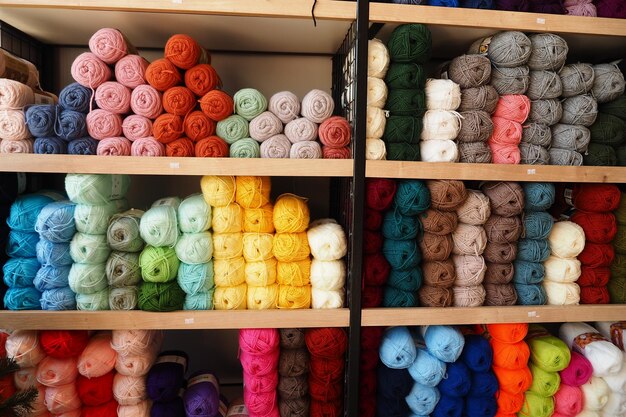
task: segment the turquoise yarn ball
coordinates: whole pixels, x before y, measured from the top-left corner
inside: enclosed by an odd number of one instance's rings
[[[396,192],[394,198],[393,204],[397,211],[406,216],[415,216],[425,211],[430,207],[431,199],[430,192],[425,183],[419,180],[399,180],[397,184]]]
[[[404,291],[413,292],[417,291],[421,287],[423,280],[423,274],[421,268],[417,267],[403,270],[391,269],[387,282],[387,285]]]
[[[210,290],[198,292],[192,295],[187,295],[184,302],[183,307],[184,310],[213,310],[214,306],[213,300],[214,294],[214,289],[210,289]]]
[[[69,201],[65,200],[47,204],[41,211],[36,221],[35,229],[41,237],[52,242],[58,243],[63,242],[70,242],[76,231],[75,222],[74,218],[75,204]]]
[[[517,260],[540,263],[546,260],[550,255],[550,249],[549,242],[545,239],[531,239],[525,238],[519,240],[517,246]]]
[[[384,287],[383,302],[383,307],[415,307],[419,305],[418,300],[416,292],[406,291],[389,286]]]
[[[41,309],[46,310],[53,310],[57,311],[64,310],[76,310],[76,301],[75,294],[69,287],[65,287],[44,291],[41,295]]]
[[[545,305],[547,301],[547,297],[544,289],[541,284],[530,284],[532,285],[518,284],[514,284],[517,295],[517,304],[522,305]]]
[[[386,239],[401,240],[415,239],[421,231],[421,223],[417,216],[408,216],[392,210],[385,213],[382,226],[382,234]]]
[[[538,262],[531,262],[520,260],[516,260],[514,263],[514,270],[513,283],[518,284],[530,285],[531,284],[538,284],[542,282],[545,276],[545,272],[543,264]]]
[[[100,291],[94,293],[88,294],[77,294],[76,299],[77,309],[80,310],[92,311],[105,310],[109,310],[109,288],[107,287]]]
[[[434,387],[444,378],[446,371],[446,363],[433,356],[427,349],[420,347],[417,351],[416,359],[408,369],[409,372],[414,381],[425,386]]]
[[[6,308],[10,310],[41,310],[41,305],[40,300],[41,294],[38,290],[31,286],[32,287],[12,288],[8,289],[4,297],[4,303]]]
[[[70,289],[76,293],[85,294],[95,293],[101,291],[108,286],[105,268],[105,264],[88,264],[74,263],[71,267],[68,279]]]
[[[390,327],[385,333],[382,340],[379,351],[379,356],[384,365],[392,369],[406,369],[414,362],[416,355],[416,347],[412,336],[409,329],[406,326]]]
[[[36,289],[43,292],[50,289],[66,287],[69,285],[69,274],[71,267],[69,266],[56,267],[48,266],[42,266],[37,273],[33,283]]]
[[[398,240],[384,239],[382,251],[385,257],[393,269],[408,269],[417,267],[421,259],[421,253],[419,248],[415,239],[405,240]]]
[[[213,260],[206,263],[193,265],[181,262],[178,271],[177,280],[180,287],[188,296],[214,289],[215,285],[214,280]]]
[[[196,233],[208,231],[211,226],[212,216],[211,206],[206,203],[202,194],[194,194],[184,199],[178,207],[178,224],[179,228],[182,233]]]
[[[13,257],[36,258],[37,253],[36,250],[36,246],[39,238],[37,233],[25,232],[14,230],[9,231],[6,249],[6,253],[9,257]]]
[[[82,233],[76,233],[73,238],[70,244],[70,252],[73,262],[85,264],[102,264],[106,262],[111,252],[107,242],[107,236],[104,234],[95,235]]]
[[[554,185],[551,183],[540,183],[529,182],[525,183],[522,183],[525,197],[525,210],[530,211],[544,211],[549,209],[554,204],[556,193]]]
[[[46,205],[63,197],[55,193],[35,193],[18,196],[11,206],[9,217],[7,219],[7,223],[10,229],[28,232],[35,232],[35,225],[39,214]]]
[[[536,212],[526,212],[523,217],[524,237],[531,239],[547,239],[552,229],[554,223],[554,219],[549,213],[542,211],[538,211]]]
[[[38,262],[43,265],[47,265],[57,267],[69,265],[73,263],[70,252],[70,245],[67,243],[57,243],[51,242],[45,239],[40,239],[36,246],[36,253]]]
[[[40,267],[39,263],[36,258],[11,258],[3,265],[3,279],[5,284],[9,287],[24,287],[33,286],[33,281]]]

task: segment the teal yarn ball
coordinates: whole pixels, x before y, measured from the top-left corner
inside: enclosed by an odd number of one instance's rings
[[[36,246],[37,261],[42,265],[47,265],[57,267],[69,265],[73,263],[70,252],[70,245],[67,243],[55,243],[44,239],[40,239]]]
[[[523,238],[518,241],[517,246],[517,260],[538,263],[545,261],[550,255],[550,246],[547,239],[535,239]]]
[[[231,144],[229,150],[229,156],[233,158],[260,158],[260,144],[253,139],[249,138],[243,138]]]
[[[187,295],[184,302],[183,309],[186,310],[213,310],[214,308],[213,297],[214,299],[214,289],[198,292],[192,295]]]
[[[422,286],[423,278],[423,274],[421,268],[417,267],[403,270],[391,269],[387,282],[387,285],[406,292],[415,292]]]
[[[56,267],[48,266],[42,266],[38,271],[34,280],[33,283],[36,289],[42,292],[50,289],[67,287],[69,284],[69,274],[71,267],[69,266]]]
[[[268,102],[264,95],[256,89],[250,88],[245,88],[236,92],[233,97],[235,113],[241,116],[248,121],[250,121],[262,113],[267,109]]]
[[[411,376],[415,382],[428,387],[434,387],[438,385],[445,376],[446,372],[446,363],[433,356],[426,348],[421,347],[417,348],[417,353],[415,361],[408,369]]]
[[[106,288],[108,284],[106,275],[105,264],[86,264],[74,263],[71,267],[68,279],[70,289],[75,293],[88,294],[99,292]]]
[[[395,209],[405,216],[416,216],[424,212],[430,208],[431,198],[429,189],[423,181],[417,180],[399,180],[397,183],[396,192],[394,196],[393,205]]]
[[[18,257],[29,258],[36,258],[37,253],[36,250],[36,246],[39,240],[39,236],[37,233],[25,232],[15,230],[11,230],[8,236],[6,248],[6,254],[10,257],[14,258]]]
[[[141,286],[139,292],[139,298],[138,305],[140,309],[145,311],[166,312],[180,310],[184,307],[185,294],[175,281],[162,283],[144,282]]]
[[[185,198],[178,207],[178,224],[179,228],[182,233],[196,233],[208,231],[211,226],[212,216],[211,206],[206,203],[202,194],[198,193]]]
[[[77,204],[75,209],[74,216],[76,224],[76,229],[80,232],[95,235],[102,234],[106,234],[111,217],[115,214],[124,211],[128,209],[128,201],[124,198],[110,201],[106,203],[97,205]]]
[[[237,141],[237,140],[249,137],[249,122],[244,117],[235,114],[230,116],[225,119],[218,122],[216,128],[216,134],[226,142],[226,143],[231,144]]]
[[[69,287],[65,287],[44,291],[41,295],[41,309],[58,311],[65,310],[76,310],[76,301],[75,294]]]
[[[65,242],[70,242],[76,231],[74,216],[75,204],[69,201],[65,200],[50,203],[44,207],[38,215],[35,227],[36,232],[43,238],[52,242],[58,243]]]
[[[77,294],[76,299],[77,309],[80,310],[92,311],[105,310],[110,310],[109,301],[109,288],[106,288],[98,292],[89,294]]]
[[[587,153],[583,154],[583,164],[587,166],[613,166],[617,165],[617,155],[615,150],[612,146],[591,142],[588,147]]]
[[[11,206],[9,216],[7,219],[7,225],[13,230],[28,232],[35,232],[35,225],[39,214],[45,206],[54,201],[61,199],[60,195],[57,197],[56,193],[36,193],[18,196]]]
[[[421,223],[417,216],[410,216],[404,215],[397,211],[392,210],[385,213],[382,226],[382,233],[385,239],[402,240],[415,239],[421,231]]]
[[[523,284],[525,285],[538,284],[542,282],[545,276],[545,272],[543,264],[538,262],[532,262],[520,260],[514,260],[514,274],[512,282],[515,284]]]
[[[390,90],[388,93],[387,101],[385,106],[392,116],[406,116],[419,117],[423,116],[426,110],[426,98],[424,90],[416,89],[410,90]]]
[[[213,261],[210,261],[206,263],[193,265],[182,262],[180,263],[178,271],[177,280],[180,287],[188,296],[214,289],[215,286],[214,277]]]
[[[209,232],[202,232],[198,233],[183,233],[176,244],[175,249],[176,255],[181,262],[192,264],[201,264],[209,262],[211,260],[213,252],[213,245],[212,234]]]
[[[411,63],[399,63],[395,62],[390,64],[384,79],[388,89],[405,89],[424,88],[426,81],[426,72],[422,65]]]
[[[9,288],[16,287],[24,287],[33,286],[33,281],[40,267],[40,265],[36,258],[9,258],[2,268],[4,282]]]
[[[130,176],[122,174],[67,174],[65,178],[65,190],[70,200],[75,203],[92,205],[105,204],[110,201],[125,197],[130,185]]]
[[[41,293],[33,287],[23,287],[21,288],[9,288],[4,296],[4,301],[5,307],[9,310],[41,310],[41,305],[40,301]]]
[[[383,307],[415,307],[419,305],[418,300],[416,292],[406,291],[389,286],[384,287],[383,303]]]
[[[417,267],[421,259],[421,253],[415,239],[403,240],[398,240],[384,239],[382,251],[385,257],[393,269],[408,269]]]
[[[403,143],[386,143],[387,155],[387,160],[408,161],[420,161],[420,149],[417,144]]]
[[[517,305],[545,305],[547,301],[547,297],[544,289],[541,284],[530,284],[532,285],[518,284],[514,284],[517,295]]]
[[[104,264],[107,260],[111,251],[108,245],[106,235],[103,234],[97,235],[81,233],[76,233],[73,238],[70,244],[70,254],[74,262],[85,264]]]
[[[403,24],[394,29],[389,39],[387,46],[389,50],[390,56],[392,62],[407,63],[413,63],[424,64],[430,59],[432,47],[432,36],[430,31],[425,25],[419,24]]]
[[[419,144],[423,127],[422,118],[407,116],[394,116],[392,115],[387,118],[383,135],[383,138],[386,143],[405,143],[412,144],[416,146]]]
[[[530,182],[521,183],[524,193],[525,202],[524,209],[527,211],[544,211],[549,209],[554,204],[556,196],[556,191],[554,186],[552,183]]]
[[[143,214],[140,223],[140,237],[149,245],[157,247],[173,247],[177,242],[179,234],[177,218],[177,208],[170,205],[160,205],[152,207]]]
[[[551,231],[554,224],[554,219],[549,213],[541,211],[537,211],[535,212],[525,212],[523,217],[524,237],[531,239],[547,239]]]

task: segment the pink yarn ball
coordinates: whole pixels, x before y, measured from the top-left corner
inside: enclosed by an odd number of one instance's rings
[[[166,150],[165,145],[158,141],[153,137],[145,137],[136,140],[132,143],[131,150],[131,156],[158,157],[166,155]]]
[[[564,415],[573,416],[577,415],[583,408],[583,394],[581,388],[563,384],[561,384],[558,391],[554,396],[555,402],[555,411]]]
[[[593,4],[593,0],[564,0],[564,6],[567,10],[567,13],[571,15],[582,16],[586,16],[593,17],[597,16],[597,11],[595,5]]]
[[[99,333],[92,337],[87,345],[79,357],[78,362],[78,372],[82,375],[88,378],[101,377],[114,369],[117,353],[111,346],[111,332],[105,332]]]
[[[98,86],[95,93],[95,100],[99,108],[105,110],[118,114],[125,114],[129,112],[130,108],[130,102],[131,90],[127,87],[115,81],[107,81]]]
[[[74,382],[67,384],[56,387],[50,387],[46,388],[44,402],[48,410],[54,414],[59,414],[75,410],[81,407],[81,402],[76,389],[76,385]]]
[[[89,47],[91,52],[107,64],[113,64],[129,53],[129,46],[123,34],[119,30],[111,28],[102,28],[93,34],[89,41]]]
[[[109,137],[111,138],[106,138],[99,141],[97,147],[96,151],[97,155],[104,156],[130,156],[132,143],[124,137]]]
[[[73,383],[76,379],[78,375],[77,360],[76,358],[69,358],[59,359],[48,356],[39,363],[37,371],[37,381],[47,387],[53,387]]]
[[[121,356],[136,355],[140,355],[148,351],[155,354],[160,351],[163,338],[163,332],[154,330],[114,330],[112,333],[111,347]]]
[[[26,368],[22,368],[14,373],[14,384],[18,390],[24,390],[30,388],[28,387],[39,385],[37,378],[37,367],[28,367]]]
[[[258,416],[274,416],[279,417],[278,408],[277,392],[275,391],[268,393],[264,393],[256,394],[244,389],[244,402],[251,416],[255,415]]]
[[[280,336],[277,329],[241,329],[239,333],[239,347],[242,351],[254,354],[263,354],[272,352],[277,350],[279,346]]]
[[[130,105],[133,112],[136,114],[146,117],[150,119],[154,119],[160,115],[163,111],[161,94],[152,86],[145,84],[136,87],[131,94],[131,101]]]
[[[122,119],[120,115],[101,109],[96,109],[87,114],[86,119],[88,133],[93,139],[100,140],[109,137],[120,136],[122,133]]]
[[[127,55],[118,61],[115,66],[115,76],[117,81],[123,85],[132,89],[138,86],[146,83],[145,72],[149,64],[147,60],[138,55]]]
[[[126,356],[118,355],[115,366],[116,371],[121,375],[130,376],[134,376],[136,377],[146,375],[156,360],[156,353],[148,352],[141,355],[130,355]]]
[[[125,137],[131,141],[138,140],[136,139],[152,136],[152,121],[144,116],[134,115],[129,115],[123,120],[122,127],[123,133]]]
[[[71,68],[71,74],[75,81],[86,87],[94,89],[112,77],[111,69],[100,59],[94,54],[90,52],[86,52],[79,55],[73,62]]]
[[[46,357],[45,353],[39,343],[38,334],[36,331],[22,330],[16,330],[6,340],[5,346],[7,357],[12,358],[22,367],[32,367],[37,365]]]
[[[245,351],[240,351],[240,361],[245,372],[252,376],[258,377],[267,375],[273,372],[277,372],[279,356],[279,351],[278,349],[274,351],[266,354],[252,354]]]

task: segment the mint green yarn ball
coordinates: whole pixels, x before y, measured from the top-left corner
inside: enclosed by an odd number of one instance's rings
[[[103,290],[108,286],[104,263],[98,264],[90,264],[74,263],[71,268],[68,276],[69,286],[73,292],[83,294],[89,294],[96,293]]]
[[[260,158],[260,144],[253,139],[249,138],[245,138],[237,141],[230,145],[229,156],[233,158]]]
[[[225,119],[218,122],[216,128],[216,134],[226,142],[231,144],[238,140],[249,136],[249,122],[244,117],[235,114],[230,116]]]
[[[82,233],[76,233],[73,238],[70,244],[70,255],[74,262],[85,264],[102,264],[106,262],[109,256],[111,251],[108,245],[106,235],[103,234],[97,235]]]
[[[233,97],[235,113],[250,121],[262,113],[267,109],[268,102],[264,95],[256,89],[250,88],[245,88],[236,92]]]
[[[213,297],[214,299],[214,289],[211,290],[200,292],[193,295],[187,295],[183,306],[184,310],[213,310],[214,308]]]
[[[102,290],[95,293],[87,294],[76,294],[77,309],[80,310],[94,311],[103,310],[110,310],[109,301],[109,290],[110,289],[106,288]]]
[[[198,233],[185,233],[181,235],[175,247],[175,251],[178,258],[181,262],[192,264],[199,264],[206,263],[212,258],[213,248],[212,234],[209,232],[202,232]]]
[[[160,205],[151,208],[145,212],[141,218],[140,225],[140,235],[145,242],[149,245],[157,247],[173,247],[176,243],[178,238],[177,209],[169,205]]]
[[[181,289],[188,295],[193,295],[200,292],[205,292],[214,288],[215,286],[214,277],[213,260],[206,263],[193,265],[181,262],[178,270],[177,281]]]
[[[74,218],[76,225],[76,229],[80,232],[90,234],[106,234],[111,217],[115,214],[119,213],[128,209],[128,203],[126,198],[110,201],[104,204],[96,205],[77,204],[74,213]]]
[[[142,277],[145,281],[155,283],[163,283],[175,280],[179,266],[179,261],[173,248],[165,247],[146,246],[141,253],[139,260]]]
[[[182,233],[196,233],[208,231],[211,226],[212,216],[211,206],[206,203],[202,194],[198,193],[199,194],[194,194],[184,199],[179,206],[178,211],[178,224],[179,228]]]
[[[89,204],[93,205],[104,204],[112,200],[123,198],[126,194],[130,185],[130,176],[121,174],[67,174],[65,178],[65,187],[67,195],[72,202],[80,204]]]

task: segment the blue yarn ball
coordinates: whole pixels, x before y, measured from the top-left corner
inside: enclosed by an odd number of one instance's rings
[[[98,142],[94,139],[88,136],[86,136],[81,138],[75,139],[68,143],[68,154],[75,155],[96,155]]]
[[[44,291],[41,295],[41,309],[46,310],[76,310],[76,300],[75,293],[68,287],[64,287]]]
[[[465,415],[469,417],[470,416],[493,417],[497,414],[498,408],[497,402],[494,396],[489,397],[467,397],[465,400]]]
[[[545,239],[531,239],[525,238],[518,241],[517,260],[540,263],[546,260],[550,255],[550,247],[549,242]]]
[[[460,7],[466,8],[483,9],[494,9],[494,5],[493,0],[461,0],[460,3]]]
[[[56,136],[48,136],[46,137],[38,137],[34,142],[34,154],[67,154],[67,142],[60,138]]]
[[[433,6],[452,7],[459,7],[459,1],[457,0],[429,0],[429,5]]]
[[[41,309],[40,301],[41,293],[33,287],[21,287],[19,288],[9,288],[4,297],[4,301],[5,307],[9,310],[37,310]]]
[[[54,129],[57,111],[57,106],[53,105],[34,105],[27,108],[25,115],[26,123],[31,133],[35,137],[45,137],[54,135]]]
[[[432,325],[423,330],[423,335],[426,346],[430,353],[438,359],[448,363],[454,362],[459,358],[464,346],[464,338],[460,331],[455,327],[442,325]]]
[[[422,286],[423,278],[423,274],[420,267],[411,268],[409,269],[401,270],[391,269],[387,282],[387,285],[405,291],[417,291]]]
[[[464,409],[464,398],[453,397],[447,396],[442,394],[440,399],[430,417],[462,417]]]
[[[554,219],[549,213],[542,211],[535,212],[526,212],[523,218],[524,233],[524,237],[532,239],[547,239],[552,229],[554,223]]]
[[[26,287],[33,286],[33,281],[40,266],[36,258],[10,258],[4,265],[2,270],[4,283],[9,287]]]
[[[405,240],[400,240],[384,239],[382,251],[385,257],[393,269],[408,269],[417,267],[421,259],[421,253],[419,248],[415,239]]]
[[[526,284],[514,284],[517,295],[517,304],[522,305],[545,305],[547,301],[547,297],[544,289],[542,285],[538,284],[524,285]]]
[[[545,275],[545,271],[544,267],[542,263],[516,260],[514,263],[514,275],[512,280],[514,284],[521,284],[525,285],[540,284],[543,280]]]
[[[67,287],[69,284],[68,278],[71,267],[69,266],[56,267],[50,266],[42,266],[37,273],[33,283],[35,287],[40,291],[44,291],[56,288],[60,288]]]
[[[37,260],[42,265],[47,265],[55,267],[70,266],[73,262],[70,253],[70,247],[69,243],[57,243],[51,242],[45,239],[40,239],[36,246]]]
[[[406,401],[411,411],[417,415],[429,415],[434,409],[440,398],[439,390],[435,387],[422,385],[416,382],[410,392],[406,397]]]
[[[529,182],[525,183],[521,183],[524,191],[525,205],[524,207],[526,211],[544,211],[549,209],[554,204],[556,193],[554,185],[551,183],[540,183]]]
[[[499,387],[498,381],[493,371],[489,369],[487,372],[475,372],[471,374],[471,386],[467,397],[476,397],[485,398],[494,397]]]
[[[377,409],[376,416],[393,417],[406,417],[410,412],[409,408],[404,397],[395,397],[377,396],[376,407]],[[409,383],[409,388],[411,385]]]
[[[465,397],[469,391],[471,381],[470,376],[470,372],[466,365],[461,361],[459,361],[448,364],[445,378],[437,386],[442,395],[454,397]]]
[[[76,231],[74,218],[75,204],[67,200],[50,203],[41,210],[34,229],[39,233],[41,237],[52,242],[58,243],[63,242],[70,242]]]
[[[426,211],[431,206],[431,198],[429,189],[423,181],[417,180],[398,180],[397,185],[396,192],[394,196],[393,205],[394,209],[406,216],[416,216],[421,213]]]
[[[83,137],[87,134],[86,115],[83,113],[70,110],[63,110],[59,115],[57,125],[55,131],[58,135],[60,137],[68,141]]]
[[[406,397],[409,393],[413,385],[413,381],[407,369],[394,369],[390,368],[380,363],[377,369],[377,391],[382,397],[391,398],[401,398],[404,402]]]
[[[180,261],[177,277],[177,281],[180,287],[186,294],[191,295],[201,292],[208,291],[215,288],[213,262],[209,261],[208,263],[196,264],[187,264]]]
[[[399,240],[415,239],[421,231],[421,223],[417,216],[408,216],[392,210],[385,213],[382,226],[382,234],[386,239]]]
[[[35,225],[39,214],[44,207],[56,199],[53,198],[54,194],[49,194],[35,193],[33,194],[26,194],[18,196],[11,206],[10,214],[7,220],[7,224],[11,229],[29,232],[35,232]]]
[[[384,334],[379,350],[379,356],[383,364],[392,369],[406,369],[413,363],[416,357],[416,347],[411,333],[407,327],[404,326],[390,327]]]
[[[460,358],[472,372],[480,373],[488,371],[491,367],[493,359],[493,351],[488,340],[479,335],[467,335],[465,338],[465,342],[462,354],[461,354]]]
[[[6,249],[6,254],[10,257],[36,258],[36,245],[39,239],[37,233],[25,232],[15,230],[11,230],[9,234]]]
[[[90,89],[81,85],[76,82],[74,82],[62,89],[59,95],[59,104],[66,110],[71,110],[82,113],[88,113],[90,109],[90,100],[92,99],[93,95]]]
[[[421,347],[417,349],[416,359],[408,369],[410,374],[414,381],[425,386],[434,387],[438,385],[445,375],[446,369],[446,363],[436,358],[426,349]]]

